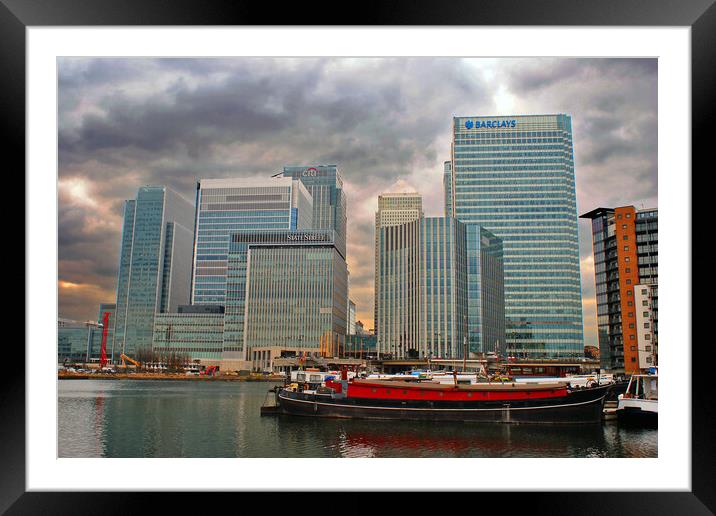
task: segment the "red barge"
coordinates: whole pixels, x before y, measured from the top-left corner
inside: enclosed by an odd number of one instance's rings
[[[468,421],[502,423],[594,423],[601,421],[604,399],[614,384],[600,385],[582,389],[570,389],[566,383],[559,382],[526,384],[509,382],[495,383],[475,383],[468,385],[388,380],[359,379],[345,380],[326,380],[324,385],[315,389],[305,389],[285,387],[275,389],[275,406],[264,409],[262,413],[341,418],[418,420],[441,421]]]

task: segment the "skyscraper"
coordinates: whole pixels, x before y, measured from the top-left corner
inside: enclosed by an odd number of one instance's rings
[[[311,166],[286,166],[283,170],[283,175],[302,182],[311,194],[313,201],[313,220],[312,229],[321,230],[335,230],[335,243],[342,254],[346,257],[347,219],[347,204],[341,176],[336,165],[313,165]]]
[[[355,335],[356,331],[356,306],[354,302],[349,299],[348,306],[348,322],[347,335]]]
[[[378,196],[378,209],[375,215],[375,251],[374,302],[374,320],[375,334],[379,333],[378,319],[381,315],[379,298],[380,282],[381,274],[380,270],[379,247],[380,228],[401,224],[420,219],[423,215],[421,194],[414,192],[401,192],[397,193],[385,193]]]
[[[656,365],[658,326],[658,209],[637,210],[633,205],[614,208],[596,208],[580,217],[592,220],[593,249],[597,307],[598,336],[601,366],[616,373],[634,374],[643,369]]]
[[[438,357],[445,358],[457,358],[469,353],[493,351],[504,347],[504,309],[501,241],[488,231],[476,225],[462,223],[451,217],[421,218],[415,221],[380,228],[378,240],[380,278],[378,292],[379,315],[377,321],[379,354],[399,358]]]
[[[242,368],[247,360],[253,368],[270,365],[273,358],[284,351],[322,354],[335,353],[344,344],[347,327],[347,270],[345,258],[335,244],[335,232],[331,230],[309,230],[300,232],[284,231],[244,232],[232,234],[228,258],[228,281],[224,330],[224,345],[222,359],[226,364],[235,363]]]
[[[156,313],[176,311],[178,305],[187,303],[189,299],[191,271],[191,253],[194,230],[194,210],[191,203],[169,188],[162,186],[144,186],[139,189],[136,199],[125,201],[124,218],[117,289],[116,315],[114,329],[114,357],[121,353],[132,354],[136,349],[151,349],[154,317]]]
[[[313,223],[313,198],[301,181],[288,178],[245,179],[202,179],[197,183],[196,220],[192,280],[192,304],[223,304],[225,299],[227,264],[230,234],[237,231],[289,230],[312,228]]]
[[[526,357],[583,357],[583,330],[571,116],[562,114],[486,117],[453,117],[452,157],[444,172],[446,215],[453,215],[462,222],[478,224],[502,240],[504,251],[504,282],[507,348],[510,354]]]

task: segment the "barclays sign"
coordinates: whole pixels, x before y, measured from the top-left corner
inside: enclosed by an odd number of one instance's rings
[[[464,122],[467,129],[472,129],[473,127],[477,129],[482,128],[514,128],[516,125],[516,120],[508,120],[476,121],[468,120]]]

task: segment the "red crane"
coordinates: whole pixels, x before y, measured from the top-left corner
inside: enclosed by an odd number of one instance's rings
[[[100,369],[104,368],[107,363],[106,343],[108,334],[110,312],[106,311],[103,315],[103,329],[101,346]]]

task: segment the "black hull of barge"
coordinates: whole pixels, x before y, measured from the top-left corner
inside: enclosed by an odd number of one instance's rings
[[[619,425],[624,426],[646,428],[658,428],[658,414],[655,412],[650,412],[644,411],[638,408],[628,407],[623,409],[619,409],[615,411]]]
[[[603,386],[594,388],[572,391],[565,397],[542,400],[478,402],[399,401],[370,399],[334,398],[329,395],[317,395],[281,390],[276,395],[277,413],[290,415],[337,418],[428,421],[442,421],[529,424],[569,424],[592,423],[601,421],[603,410],[603,402],[611,386]]]

